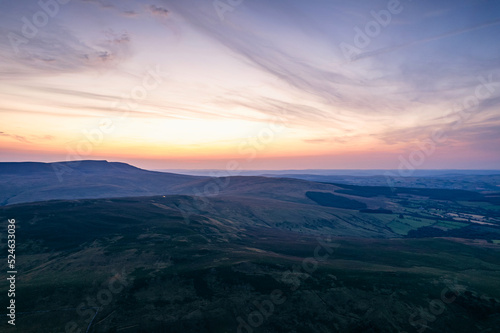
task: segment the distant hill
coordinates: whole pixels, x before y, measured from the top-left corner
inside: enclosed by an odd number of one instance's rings
[[[84,161],[49,163],[23,162],[18,163],[12,162],[0,163],[0,206],[21,203],[51,200],[129,197],[181,194],[199,196],[213,196],[218,195],[274,199],[299,203],[313,203],[304,194],[310,190],[333,191],[341,188],[331,184],[323,184],[299,179],[251,176],[215,177],[194,176],[144,170],[125,163],[103,161],[85,160]]]
[[[275,176],[279,177],[286,176],[291,178],[307,176],[319,176],[323,177],[340,176],[365,177],[376,176],[384,176],[388,174],[396,176],[399,174],[400,170],[382,169],[304,169],[302,170],[242,170],[238,171],[238,175],[245,176]],[[448,177],[470,175],[500,175],[500,170],[483,170],[449,169],[417,169],[412,172],[412,177]],[[190,175],[205,176],[209,176],[221,174],[226,174],[227,170],[213,169],[158,169],[153,171],[169,172]]]
[[[387,175],[364,175],[360,173],[359,175],[327,175],[305,174],[272,174],[266,175],[272,177],[282,177],[300,179],[311,181],[319,182],[338,183],[351,185],[370,186],[425,188],[448,189],[455,189],[474,191],[498,191],[500,188],[500,171],[474,170],[451,173],[453,172],[446,173],[446,169],[439,172],[437,169],[434,173],[428,172],[419,172],[407,177],[399,176],[397,172],[390,171]]]
[[[49,163],[24,162],[16,163],[0,163],[0,206],[19,203],[64,199],[80,199],[126,197],[179,194],[201,196],[225,195],[275,199],[300,203],[311,203],[304,193],[311,190],[322,190],[331,191],[339,189],[337,186],[297,179],[241,176],[215,178],[211,177],[193,176],[144,170],[125,163],[102,161],[84,160],[84,161]]]
[[[14,162],[0,163],[0,205],[4,205],[16,203],[63,199],[101,198],[150,195],[157,195],[167,193],[175,193],[174,187],[207,178],[167,173],[155,172],[140,169],[124,163],[86,160],[84,161],[49,163],[27,162]]]

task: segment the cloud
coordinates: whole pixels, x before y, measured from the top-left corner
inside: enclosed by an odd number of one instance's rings
[[[102,0],[80,0],[83,2],[96,5],[97,6],[102,9],[115,11],[119,14],[123,13],[124,11],[119,8],[114,4],[113,4],[110,2]]]
[[[25,143],[30,143],[26,137],[18,135],[5,133],[6,132],[0,132],[0,136],[4,137],[8,137],[20,142]]]
[[[133,10],[124,10],[126,11],[122,11],[122,16],[131,17],[136,17],[140,14]]]
[[[116,7],[106,1],[100,0],[80,0],[83,2],[92,3],[97,5],[102,8],[107,9],[115,8]]]
[[[452,85],[464,81],[454,79],[459,75],[470,75],[473,71],[465,65],[462,73],[457,73],[456,66],[448,66],[449,61],[440,55],[434,59],[435,63],[429,64],[428,57],[417,53],[411,61],[403,62],[401,58],[396,61],[367,61],[346,64],[338,61],[333,52],[324,53],[328,42],[335,50],[335,43],[325,38],[331,28],[313,16],[296,8],[281,11],[283,4],[276,2],[271,3],[259,1],[246,2],[225,13],[225,20],[221,21],[211,3],[189,0],[180,2],[167,0],[166,2],[173,13],[182,17],[202,34],[226,49],[248,66],[277,79],[282,90],[291,94],[299,94],[311,101],[315,101],[324,105],[323,112],[329,112],[333,118],[338,110],[353,117],[361,115],[404,115],[425,104],[435,105],[459,96]],[[269,33],[274,27],[285,34]],[[343,24],[353,24],[348,22],[343,22],[338,26],[338,30],[344,29]],[[332,56],[330,63],[325,62],[327,53]],[[450,90],[446,97],[439,93],[446,89]],[[482,70],[492,67],[483,65]]]
[[[477,84],[475,77],[499,65],[485,61],[474,62],[470,57],[462,57],[464,64],[450,64],[449,53],[454,51],[438,48],[440,53],[430,56],[426,54],[427,49],[420,50],[410,57],[399,58],[394,61],[367,58],[363,61],[336,66],[333,58],[330,66],[318,61],[323,55],[316,56],[314,47],[303,53],[302,48],[313,47],[318,43],[324,43],[323,34],[317,31],[325,28],[321,24],[313,23],[316,19],[303,14],[299,9],[278,11],[282,4],[258,1],[247,2],[226,12],[225,20],[221,21],[211,4],[193,0],[180,2],[167,0],[168,7],[173,14],[180,16],[199,32],[227,50],[248,66],[275,78],[284,94],[303,97],[304,103],[291,102],[297,98],[277,98],[252,93],[248,91],[231,92],[218,97],[215,102],[225,108],[237,105],[271,116],[287,111],[289,123],[296,127],[305,126],[316,130],[319,136],[303,139],[310,143],[344,143],[364,137],[375,138],[388,145],[415,143],[430,138],[434,129],[450,130],[452,118],[432,122],[432,118],[448,114],[452,103],[463,99],[463,94],[474,90]],[[417,44],[462,34],[498,24],[490,22],[424,39],[417,39]],[[402,28],[408,31],[415,28],[415,24],[407,24]],[[268,12],[279,12],[278,17],[270,17]],[[286,34],[271,33],[274,27]],[[487,108],[489,102],[484,101],[479,108]],[[315,29],[305,29],[309,22]],[[299,17],[300,25],[287,25],[296,22]],[[311,43],[302,45],[307,39]],[[419,36],[413,32],[410,37]]]
[[[432,139],[434,134],[439,131],[444,136],[450,138],[449,142],[471,142],[493,137],[500,138],[500,134],[494,134],[495,132],[500,133],[500,116],[494,113],[500,101],[500,97],[496,96],[482,101],[476,106],[467,109],[463,109],[424,123],[404,128],[391,129],[380,134],[374,135],[379,139],[389,145],[397,144],[416,143],[421,143]]]
[[[498,25],[500,24],[500,20],[494,20],[494,21],[478,24],[478,25],[441,34],[431,37],[423,39],[417,40],[402,44],[388,47],[372,51],[362,53],[358,55],[353,57],[352,61],[357,61],[365,58],[372,57],[396,51],[401,49],[415,46],[421,44],[442,39],[451,37],[481,29],[492,26]]]
[[[258,112],[270,117],[276,116],[288,123],[301,126],[308,125],[313,125],[319,122],[332,124],[333,123],[341,124],[343,120],[342,116],[333,114],[323,109],[302,103],[295,103],[265,96],[258,95],[247,92],[243,93],[238,92],[228,92],[215,98],[214,103],[219,106],[226,108],[236,105],[244,107]]]
[[[344,144],[349,142],[353,140],[353,137],[347,136],[343,136],[339,137],[330,137],[322,138],[308,139],[304,139],[303,142],[313,144],[326,144],[337,143]]]
[[[114,11],[117,14],[123,17],[127,17],[131,18],[136,17],[140,14],[139,13],[133,10],[127,9],[123,9],[117,6],[116,5],[116,1],[115,4],[111,4],[111,2],[109,2],[101,0],[80,0],[83,2],[94,4],[98,6],[98,7],[102,9]]]
[[[19,46],[19,53],[14,53],[8,40],[0,40],[0,55],[5,59],[0,66],[0,74],[9,77],[16,78],[22,76],[32,76],[42,74],[53,74],[67,72],[76,72],[94,68],[98,69],[111,68],[118,66],[121,62],[131,56],[130,45],[131,39],[128,33],[117,34],[111,30],[106,31],[102,39],[97,41],[92,45],[86,43],[64,27],[54,22],[45,29],[39,31],[37,37]],[[12,33],[8,30],[0,28],[0,33],[5,34]]]
[[[332,62],[330,66],[317,62],[315,57],[305,58],[289,48],[286,39],[273,38],[266,29],[254,25],[248,20],[229,20],[239,14],[235,11],[249,11],[251,4],[245,2],[245,8],[239,7],[227,13],[228,17],[227,21],[221,22],[211,3],[203,3],[196,1],[167,1],[169,7],[173,13],[181,16],[201,33],[224,47],[241,60],[244,64],[273,77],[279,80],[282,89],[288,93],[304,95],[308,100],[315,101],[329,106],[331,118],[335,117],[331,109],[343,108],[343,113],[354,113],[369,111],[376,113],[393,112],[401,112],[400,102],[390,102],[375,91],[365,88],[359,79],[347,74],[343,68],[335,67]],[[290,34],[294,33],[301,38],[307,38],[309,33],[313,34],[314,30],[303,31],[292,25],[280,29],[290,28]],[[301,26],[306,26],[308,22],[315,26],[313,18],[301,17]],[[289,19],[289,24],[293,23],[295,16],[300,15],[295,11],[286,11],[287,15],[294,15]],[[379,81],[376,86],[381,89],[386,82]],[[259,21],[265,22],[266,18],[259,17]],[[272,7],[278,4],[274,3],[266,3]]]
[[[25,88],[27,89],[34,90],[46,93],[77,97],[82,99],[86,99],[94,101],[112,101],[116,100],[120,98],[119,96],[109,95],[91,92],[71,89],[59,88],[43,86],[32,86],[26,85]]]
[[[151,14],[158,16],[160,16],[167,17],[169,14],[169,10],[168,10],[165,8],[154,5],[150,5],[148,8]]]

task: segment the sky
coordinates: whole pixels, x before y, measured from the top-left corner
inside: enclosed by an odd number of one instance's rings
[[[500,1],[426,0],[343,1],[329,0],[187,0],[117,1],[95,0],[0,0],[0,161],[37,161],[48,162],[93,159],[127,162],[148,169],[405,169],[500,169]]]

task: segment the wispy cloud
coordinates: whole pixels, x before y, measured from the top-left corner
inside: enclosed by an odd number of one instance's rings
[[[129,9],[124,9],[120,6],[124,4],[122,3],[121,2],[118,6],[116,1],[114,4],[110,1],[96,0],[80,0],[83,2],[96,5],[97,6],[102,9],[112,11],[121,16],[126,17],[131,17],[129,18],[135,17],[139,15],[139,13],[133,10]]]
[[[353,57],[353,61],[358,61],[370,57],[372,57],[392,52],[397,51],[404,48],[413,47],[417,45],[439,40],[459,35],[481,29],[493,26],[500,24],[500,20],[494,20],[494,21],[482,23],[471,27],[456,30],[441,34],[431,37],[423,39],[411,41],[407,43],[402,44],[379,49],[373,51],[365,52]]]
[[[126,105],[113,106],[123,98],[136,94],[135,105],[122,129],[124,136],[152,139],[142,129],[169,119],[186,119],[181,140],[192,143],[194,136],[189,125],[207,120],[224,130],[226,122],[238,124],[243,132],[267,122],[275,116],[285,119],[289,127],[283,138],[325,154],[331,147],[374,144],[373,150],[404,149],[429,138],[435,128],[449,132],[448,145],[461,147],[498,142],[495,132],[499,127],[498,109],[500,88],[473,108],[460,110],[465,97],[473,95],[479,83],[478,78],[493,75],[495,82],[500,78],[500,49],[494,38],[500,33],[499,5],[492,1],[445,1],[440,3],[404,2],[404,12],[393,16],[390,24],[381,28],[356,61],[346,62],[339,45],[341,41],[354,44],[355,27],[365,28],[366,23],[375,19],[370,12],[387,8],[387,0],[361,1],[270,1],[266,0],[224,1],[229,5],[222,21],[213,1],[197,0],[126,0],[81,0],[68,3],[26,43],[19,45],[20,52],[15,54],[7,37],[10,31],[22,35],[22,16],[30,18],[38,8],[37,2],[8,2],[0,15],[0,71],[3,102],[0,109],[12,123],[22,123],[22,117],[29,115],[58,121],[59,135],[71,132],[98,117],[119,117],[128,111]],[[36,144],[37,140],[51,140],[34,125],[25,124],[23,128],[3,127],[2,141]],[[153,90],[147,89],[147,97],[140,96],[146,84],[141,71],[158,65],[170,74]],[[454,126],[464,112],[471,115],[459,126]]]
[[[139,13],[133,10],[124,10],[123,12],[122,10],[122,15],[128,17],[135,17],[139,16]]]
[[[30,143],[26,137],[20,135],[10,134],[4,132],[0,132],[0,136],[4,137],[8,137],[20,142],[25,143]]]
[[[449,141],[473,142],[482,138],[500,138],[500,134],[492,134],[495,133],[500,133],[500,116],[490,112],[500,104],[500,97],[492,97],[483,101],[474,107],[463,109],[424,123],[417,124],[403,128],[391,129],[387,130],[375,136],[385,143],[391,145],[395,144],[418,143],[424,142],[432,139],[434,133],[438,131],[450,139]]]
[[[151,14],[158,16],[160,16],[165,17],[169,15],[169,10],[165,8],[159,6],[153,5],[149,5],[148,8]]]
[[[183,17],[203,34],[215,40],[239,56],[250,65],[267,73],[279,79],[293,88],[306,92],[328,101],[335,102],[342,100],[343,96],[339,88],[344,85],[353,86],[357,83],[339,72],[326,70],[315,65],[311,62],[289,53],[272,40],[244,25],[234,24],[221,24],[218,16],[211,3],[203,5],[195,1],[189,1],[181,3],[171,1],[169,5],[175,13]]]
[[[95,4],[102,8],[106,9],[115,8],[115,6],[110,3],[111,2],[100,0],[82,0],[80,1],[85,2]]]
[[[39,32],[37,38],[30,41],[24,45],[20,46],[21,52],[17,54],[12,51],[8,41],[4,41],[0,53],[5,59],[0,66],[0,74],[7,77],[32,76],[36,74],[74,72],[95,68],[106,68],[116,67],[122,61],[131,56],[131,38],[127,32],[119,34],[109,30],[105,32],[102,39],[97,41],[92,46],[84,42],[63,26],[58,26],[55,22],[44,30]],[[0,33],[9,33],[4,29],[0,29]]]

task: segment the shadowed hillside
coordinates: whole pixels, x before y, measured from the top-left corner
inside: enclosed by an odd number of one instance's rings
[[[405,332],[494,332],[500,323],[499,250],[466,245],[441,239],[363,239],[330,237],[336,230],[324,226],[314,235],[284,228],[275,223],[286,218],[295,223],[307,219],[306,205],[265,200],[210,198],[202,209],[193,204],[194,198],[186,196],[58,201],[13,205],[0,208],[0,227],[5,231],[7,218],[16,218],[17,264],[18,269],[16,299],[18,309],[16,327],[2,326],[2,332],[138,332],[142,333],[181,332]],[[362,222],[352,216],[343,224],[354,234],[363,228]],[[327,214],[334,208],[310,205]],[[6,294],[6,284],[2,284],[0,292]],[[178,207],[190,211],[189,218]]]
[[[46,163],[0,163],[0,205],[57,199],[99,198],[133,196],[162,194],[175,192],[174,188],[181,184],[187,186],[191,182],[206,178],[166,173],[154,172],[140,169],[124,163],[101,161],[78,161],[74,162]]]
[[[287,201],[306,203],[310,202],[303,194],[309,190],[332,190],[337,189],[335,185],[312,182],[296,179],[257,177],[225,177],[217,178],[192,176],[143,170],[124,163],[101,161],[78,161],[76,162],[46,163],[0,163],[0,204],[5,205],[18,203],[62,199],[105,198],[178,194],[202,196],[211,196],[221,194],[235,196],[245,196],[263,198],[272,198]]]
[[[75,164],[11,163],[0,164],[2,194],[7,205],[0,208],[0,227],[5,231],[8,219],[16,219],[17,327],[24,332],[141,332],[366,332],[494,332],[500,323],[500,272],[500,209],[497,192],[483,193],[459,190],[374,187],[312,182],[298,179],[242,176],[214,178],[188,176],[142,170],[126,164],[101,161],[83,161]],[[16,332],[10,326],[5,332]],[[0,245],[6,251],[6,241]],[[22,201],[38,202],[13,204]]]

